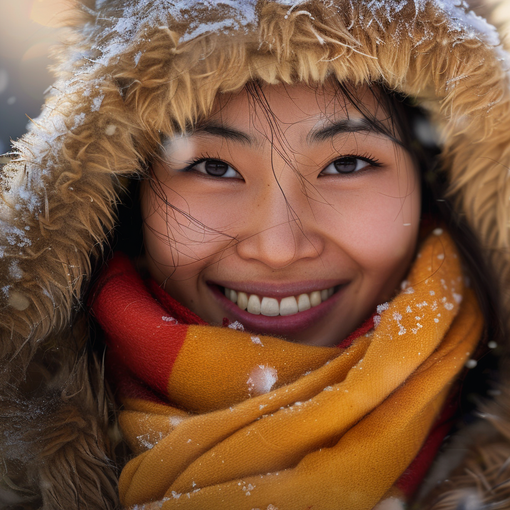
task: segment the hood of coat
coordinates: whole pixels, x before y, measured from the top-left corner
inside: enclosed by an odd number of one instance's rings
[[[171,136],[208,114],[218,93],[239,91],[250,79],[269,84],[320,83],[331,77],[358,85],[375,81],[412,98],[430,112],[441,139],[443,170],[447,175],[453,203],[475,231],[502,282],[502,288],[510,288],[509,232],[510,208],[510,114],[509,61],[495,28],[471,10],[465,2],[442,0],[389,0],[354,2],[350,0],[227,0],[223,2],[186,0],[84,0],[70,13],[66,40],[56,51],[55,80],[40,117],[32,121],[29,132],[14,144],[14,153],[0,170],[0,359],[10,367],[2,376],[7,382],[15,371],[17,380],[23,380],[30,364],[40,356],[41,348],[67,349],[70,368],[82,343],[70,348],[68,329],[80,314],[86,285],[116,222],[116,213],[123,191],[123,177],[144,175],[146,163],[157,150],[162,136]],[[510,310],[510,292],[503,295],[505,309]]]
[[[414,98],[430,112],[440,133],[446,170],[457,208],[464,214],[482,242],[503,280],[508,279],[510,182],[506,171],[510,164],[510,109],[506,53],[502,50],[496,30],[462,3],[434,0],[362,2],[338,1],[254,1],[204,2],[155,0],[131,1],[99,0],[77,8],[68,42],[57,51],[56,78],[41,115],[31,123],[30,131],[14,144],[14,160],[3,168],[1,179],[0,294],[0,325],[13,341],[1,347],[16,352],[22,343],[41,342],[50,332],[67,325],[88,281],[91,265],[114,226],[122,176],[144,174],[144,164],[157,149],[162,137],[192,124],[210,110],[217,93],[240,90],[250,79],[270,83],[322,82],[329,76],[356,84],[377,81]]]

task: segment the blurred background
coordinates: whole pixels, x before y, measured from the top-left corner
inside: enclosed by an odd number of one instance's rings
[[[49,55],[51,46],[55,44],[61,34],[61,30],[57,26],[69,9],[69,0],[0,0],[0,154],[10,150],[10,140],[19,138],[25,131],[30,118],[36,118],[41,110],[45,90],[54,82],[48,70],[51,61]]]

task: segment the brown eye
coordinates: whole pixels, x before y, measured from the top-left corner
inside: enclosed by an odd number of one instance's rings
[[[340,173],[350,173],[354,172],[357,168],[358,164],[358,158],[352,157],[345,157],[337,160],[333,163],[336,170]]]
[[[205,170],[208,174],[212,176],[221,177],[225,175],[229,169],[229,165],[227,163],[217,160],[205,160]]]
[[[321,175],[344,175],[356,173],[365,168],[371,166],[376,167],[381,165],[377,161],[354,156],[345,156],[334,161],[325,168],[321,173]]]
[[[222,178],[229,179],[242,179],[242,176],[231,166],[227,163],[223,161],[214,159],[204,159],[187,168],[187,172],[191,170],[212,177]]]

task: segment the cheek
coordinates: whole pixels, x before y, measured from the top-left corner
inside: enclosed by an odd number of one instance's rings
[[[210,197],[191,192],[178,183],[158,182],[158,191],[154,191],[148,183],[142,183],[141,204],[142,216],[144,220],[144,241],[146,249],[152,258],[172,270],[178,267],[181,272],[196,273],[197,267],[211,262],[211,258],[222,252],[224,245],[230,238],[224,235],[228,222],[232,220],[232,211],[221,204],[221,198],[210,204]]]
[[[337,241],[357,269],[375,285],[390,281],[396,285],[398,281],[406,272],[415,250],[419,228],[421,206],[419,178],[414,171],[404,174],[397,174],[389,178],[379,178],[365,187],[345,194],[342,201],[338,201],[337,213],[333,215],[337,221],[330,221],[330,232],[334,232]]]

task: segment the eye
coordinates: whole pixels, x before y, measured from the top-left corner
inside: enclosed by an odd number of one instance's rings
[[[334,161],[325,168],[321,173],[321,175],[327,175],[350,174],[357,172],[369,166],[380,166],[376,161],[366,158],[368,159],[352,156],[345,156]]]
[[[240,174],[224,161],[213,159],[205,159],[194,164],[188,169],[194,170],[200,173],[214,177],[231,178],[241,178]]]

